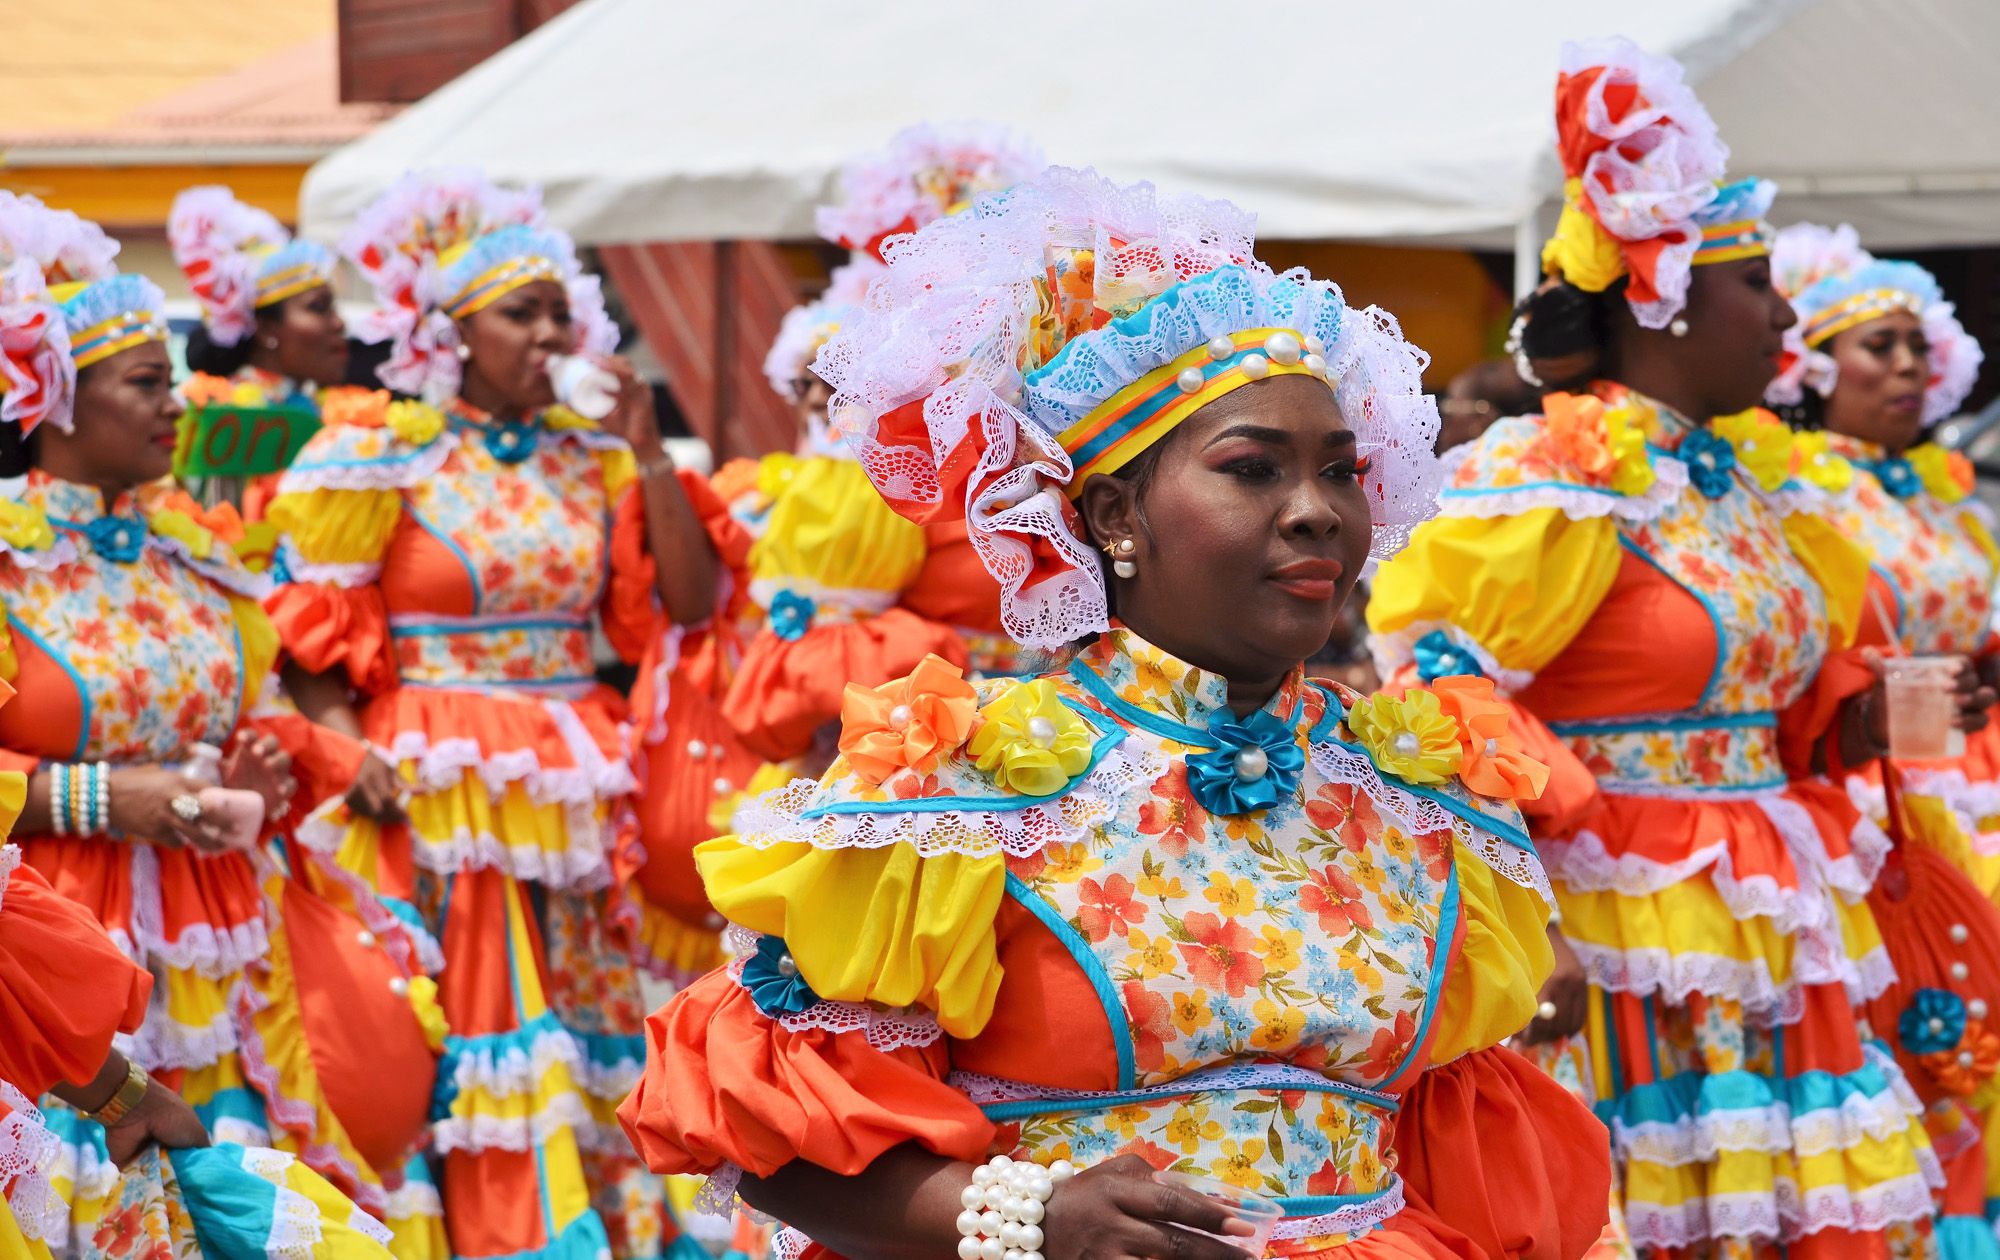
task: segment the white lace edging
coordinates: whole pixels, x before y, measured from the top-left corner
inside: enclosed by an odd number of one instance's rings
[[[1675,458],[1655,455],[1652,462],[1656,475],[1654,484],[1639,495],[1625,495],[1613,491],[1555,485],[1532,486],[1514,490],[1472,493],[1445,491],[1439,496],[1439,517],[1492,518],[1519,516],[1536,509],[1556,507],[1572,521],[1587,521],[1608,516],[1637,525],[1654,521],[1676,502],[1689,482],[1685,463]]]
[[[286,1260],[311,1260],[318,1243],[322,1241],[322,1218],[319,1209],[309,1198],[286,1185],[286,1173],[297,1160],[287,1153],[261,1148],[245,1148],[240,1163],[246,1171],[275,1188],[271,1228],[264,1245],[265,1255]],[[371,1222],[374,1227],[367,1235],[385,1244],[386,1232],[379,1223]]]
[[[1787,796],[1779,795],[1757,800],[1759,806],[1787,844],[1796,865],[1818,875],[1826,888],[1845,895],[1851,903],[1866,897],[1892,846],[1888,837],[1866,816],[1858,821],[1849,836],[1850,852],[1837,859],[1828,856],[1824,835],[1802,804]]]
[[[798,1260],[813,1245],[813,1241],[801,1231],[789,1226],[785,1226],[778,1230],[771,1242],[772,1260]]]
[[[67,1220],[67,1207],[55,1192],[50,1177],[62,1144],[46,1127],[42,1114],[24,1094],[6,1081],[0,1079],[0,1106],[9,1110],[0,1120],[0,1183],[9,1183],[5,1199],[24,1236],[30,1240],[61,1240]],[[4,881],[5,870],[0,868],[0,881]]]
[[[1743,1006],[1746,1019],[1766,1026],[1796,1022],[1803,1015],[1803,997],[1795,978],[1779,984],[1761,962],[1700,953],[1673,953],[1658,947],[1619,949],[1572,938],[1569,942],[1591,983],[1605,990],[1644,996],[1657,994],[1670,1003],[1680,1004],[1695,994],[1736,1001]]]
[[[577,764],[544,768],[536,751],[528,747],[485,753],[476,738],[455,736],[433,741],[425,731],[400,731],[385,746],[386,755],[415,766],[418,788],[425,793],[452,789],[472,771],[495,800],[518,783],[536,804],[570,804],[591,803],[635,792],[638,784],[628,764],[607,759],[565,701],[555,700],[541,702],[559,736]],[[589,755],[584,757],[582,745],[588,745]]]
[[[1702,847],[1673,863],[1660,863],[1637,854],[1611,855],[1598,832],[1585,827],[1568,840],[1545,840],[1539,846],[1550,876],[1577,893],[1612,892],[1627,898],[1649,897],[1707,870],[1710,881],[1733,916],[1739,921],[1762,917],[1770,919],[1778,931],[1791,932],[1805,922],[1821,922],[1825,916],[1824,900],[1807,888],[1783,890],[1772,876],[1761,875],[1739,880],[1734,874],[1729,840],[1720,840]]]
[[[592,892],[610,886],[611,870],[602,834],[606,828],[598,823],[589,804],[566,807],[568,843],[561,851],[545,850],[535,845],[510,846],[490,832],[475,833],[461,826],[445,839],[430,839],[411,833],[414,860],[421,868],[441,874],[457,874],[468,870],[496,868],[519,881],[537,883],[554,890]]]
[[[551,1098],[541,1109],[526,1117],[508,1117],[489,1115],[444,1118],[431,1124],[434,1151],[440,1155],[460,1150],[475,1152],[490,1150],[525,1151],[544,1144],[565,1128],[572,1130],[581,1145],[585,1131],[595,1127],[586,1102],[580,1093],[566,1091]]]
[[[1555,901],[1544,867],[1532,851],[1512,843],[1440,804],[1385,781],[1367,755],[1335,743],[1314,743],[1310,750],[1313,767],[1327,782],[1351,786],[1363,792],[1382,813],[1413,837],[1446,831],[1503,879],[1538,893],[1549,906]]]
[[[1711,1239],[1758,1238],[1794,1241],[1832,1227],[1864,1233],[1925,1219],[1934,1212],[1928,1175],[1921,1171],[1855,1191],[1845,1186],[1823,1186],[1801,1195],[1794,1179],[1779,1178],[1773,1191],[1710,1195],[1671,1206],[1628,1199],[1624,1209],[1632,1242],[1643,1247],[1683,1248]]]
[[[916,1008],[897,1008],[821,998],[805,1010],[777,1017],[775,1022],[792,1034],[817,1030],[836,1034],[861,1033],[872,1048],[885,1052],[907,1047],[922,1048],[933,1044],[944,1035],[932,1013]],[[742,986],[743,961],[739,959],[729,966],[730,975]]]
[[[71,538],[65,534],[58,536],[49,547],[34,550],[16,548],[6,543],[0,543],[0,555],[11,559],[15,565],[24,570],[45,572],[55,570],[77,562],[79,551]]]
[[[131,885],[130,932],[114,928],[108,933],[125,954],[143,967],[161,963],[174,970],[193,971],[209,979],[225,979],[268,954],[268,934],[262,916],[221,930],[204,923],[190,924],[172,941],[166,940],[158,852],[150,843],[129,845],[129,877]],[[245,861],[241,855],[231,855],[217,860]]]
[[[1375,1196],[1363,1202],[1346,1205],[1332,1212],[1308,1217],[1286,1217],[1277,1222],[1270,1236],[1273,1241],[1287,1241],[1330,1235],[1360,1234],[1373,1229],[1402,1211],[1405,1206],[1402,1178],[1393,1175],[1390,1183]]]
[[[154,1002],[136,1033],[115,1035],[113,1045],[149,1071],[162,1072],[177,1069],[206,1067],[239,1050],[240,1043],[235,1023],[228,1009],[218,1013],[209,1024],[200,1026],[184,1025],[166,1015],[164,1003],[166,985],[156,986]]]
[[[434,475],[457,447],[457,442],[444,440],[442,433],[439,438],[407,455],[389,456],[342,464],[294,466],[283,475],[279,488],[280,494],[308,492],[314,490],[401,490],[417,485]]]
[[[1818,514],[1828,510],[1829,499],[1827,493],[1809,484],[1789,482],[1775,490],[1765,491],[1750,476],[1744,475],[1742,479],[1752,492],[1780,516],[1805,513]]]
[[[18,845],[0,843],[0,907],[4,907],[5,894],[13,872],[19,867],[23,859],[23,852]]]
[[[385,1213],[388,1220],[412,1220],[422,1218],[441,1218],[443,1214],[441,1196],[437,1187],[427,1182],[406,1178],[402,1184],[389,1193]]]
[[[1117,816],[1128,792],[1149,786],[1167,771],[1165,757],[1156,750],[1144,747],[1134,757],[1122,745],[1107,752],[1095,768],[1060,797],[1015,809],[901,810],[893,800],[870,806],[867,813],[827,813],[805,819],[802,814],[822,802],[819,782],[799,778],[782,788],[745,800],[734,818],[740,842],[757,850],[785,843],[805,843],[821,849],[876,848],[907,842],[925,857],[954,854],[976,857],[1002,853],[1018,858],[1040,853],[1047,845],[1074,843],[1085,839],[1097,826]]]
[[[294,583],[325,585],[351,589],[372,585],[379,579],[382,569],[380,562],[320,563],[306,561],[289,536],[282,536],[277,545],[283,569]]]
[[[668,737],[668,727],[666,717],[670,702],[672,677],[678,667],[686,631],[679,624],[671,624],[660,634],[658,656],[653,669],[651,707],[642,739],[647,747],[656,747]],[[727,606],[718,601],[717,608]]]
[[[262,600],[274,589],[268,576],[196,556],[181,539],[150,533],[145,544],[221,588],[246,598]]]

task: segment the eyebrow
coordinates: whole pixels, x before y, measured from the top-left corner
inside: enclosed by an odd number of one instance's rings
[[[1206,445],[1211,447],[1216,444],[1232,438],[1245,438],[1273,445],[1288,445],[1292,437],[1288,431],[1246,423],[1230,426],[1214,435]],[[1335,446],[1354,443],[1357,439],[1351,430],[1339,429],[1327,432],[1323,438],[1322,446]]]

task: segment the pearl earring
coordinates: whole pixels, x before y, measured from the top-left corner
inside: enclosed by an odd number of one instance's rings
[[[469,345],[461,343],[455,349],[456,356],[461,362],[468,361],[470,357],[470,352]]]
[[[1106,552],[1114,556],[1113,571],[1118,578],[1129,580],[1137,575],[1137,565],[1131,558],[1136,552],[1136,544],[1131,538],[1124,538],[1105,548]]]
[[[266,349],[274,351],[278,349],[279,343],[277,338],[273,337],[265,337],[264,344]]]
[[[1668,330],[1673,337],[1682,338],[1687,337],[1689,330],[1689,324],[1685,319],[1675,318],[1669,325]]]

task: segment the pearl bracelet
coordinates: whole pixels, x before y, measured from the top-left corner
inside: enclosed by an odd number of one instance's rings
[[[1044,1237],[1041,1223],[1056,1185],[1074,1175],[1075,1170],[1068,1160],[1057,1160],[1046,1169],[1030,1161],[1019,1161],[997,1154],[987,1163],[974,1168],[971,1183],[960,1193],[963,1210],[955,1222],[961,1237],[957,1250],[960,1260],[1041,1260]]]

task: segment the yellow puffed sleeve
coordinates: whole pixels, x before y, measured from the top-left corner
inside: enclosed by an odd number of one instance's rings
[[[280,642],[275,627],[259,602],[248,597],[231,595],[229,601],[233,620],[241,643],[243,675],[242,711],[247,712],[256,704],[266,679],[270,676],[280,651]]]
[[[752,579],[796,586],[803,582],[824,591],[897,593],[909,585],[922,567],[926,552],[922,528],[896,514],[873,487],[858,461],[814,456],[789,467],[790,475],[749,558]]]
[[[0,840],[12,832],[26,801],[28,783],[26,774],[18,771],[0,772]]]
[[[1553,505],[1499,517],[1455,516],[1435,518],[1419,526],[1406,549],[1380,567],[1371,589],[1367,618],[1372,632],[1384,636],[1439,622],[1458,627],[1505,669],[1534,673],[1556,657],[1578,634],[1610,590],[1622,561],[1617,525],[1609,515],[1575,520]]]
[[[1784,519],[1783,527],[1789,546],[1825,593],[1834,649],[1846,648],[1853,643],[1868,590],[1870,567],[1868,551],[1839,532],[1831,522],[1813,513],[1794,513]]]
[[[312,564],[365,564],[379,561],[401,517],[401,495],[395,490],[318,489],[280,493],[269,508],[268,519],[291,542],[303,559]]]
[[[1453,842],[1462,929],[1458,947],[1448,964],[1436,1014],[1430,1061],[1439,1064],[1496,1045],[1520,1032],[1535,1017],[1541,987],[1553,969],[1553,953],[1546,934],[1550,909],[1539,892],[1500,876],[1461,841]]]
[[[1990,568],[2000,571],[2000,544],[1996,544],[1994,537],[1984,521],[1975,512],[1960,512],[1959,520],[1967,536],[1986,559]]]
[[[694,855],[713,906],[731,921],[764,934],[782,937],[808,986],[823,999],[926,1008],[948,1034],[962,1039],[979,1033],[990,1017],[1002,977],[997,951],[995,920],[1005,890],[1005,860],[999,853],[978,857],[955,855],[922,856],[907,843],[875,848],[819,848],[798,841],[753,848],[730,836],[700,844]]]
[[[436,472],[451,449],[444,416],[437,409],[416,401],[393,401],[383,392],[341,391],[328,399],[321,410],[325,426],[308,441],[282,479],[267,517],[296,550],[299,559],[310,565],[372,564],[379,561],[401,517],[401,491]]]

